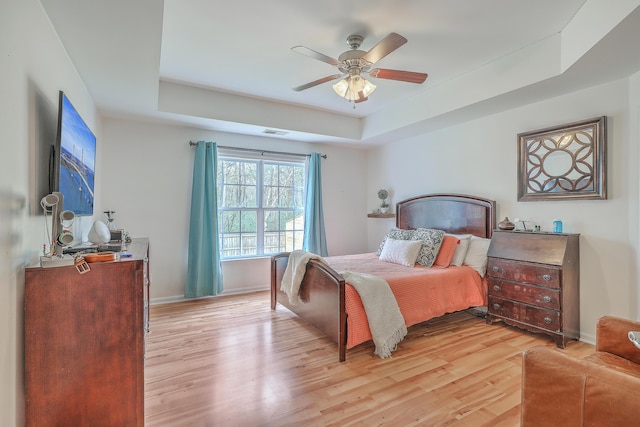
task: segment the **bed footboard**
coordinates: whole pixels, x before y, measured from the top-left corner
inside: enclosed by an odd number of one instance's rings
[[[322,331],[325,335],[338,344],[339,359],[342,363],[346,358],[346,345],[347,341],[345,299],[345,282],[341,275],[322,262],[315,260],[308,261],[305,275],[302,282],[299,295],[301,301],[295,305],[290,304],[287,296],[279,287],[289,259],[289,253],[283,253],[272,257],[271,264],[271,308],[275,310],[277,302],[295,313],[307,323]]]

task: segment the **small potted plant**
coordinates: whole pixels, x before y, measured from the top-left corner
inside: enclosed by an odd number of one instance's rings
[[[377,194],[379,199],[381,200],[380,211],[383,214],[387,214],[389,210],[389,206],[386,201],[389,195],[387,190],[385,189],[380,189]]]

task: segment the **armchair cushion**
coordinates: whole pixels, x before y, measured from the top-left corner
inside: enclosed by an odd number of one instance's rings
[[[605,352],[597,352],[583,359],[603,366],[605,366],[610,369],[614,369],[620,372],[622,372],[640,379],[640,365],[617,355]],[[635,350],[639,352],[640,350]]]
[[[627,338],[628,330],[640,330],[640,323],[609,317],[600,319],[597,330],[597,344],[595,353],[583,359],[572,357],[557,349],[540,346],[528,350],[523,353],[521,418],[521,426],[581,426],[586,425],[601,426],[638,425],[637,407],[637,398],[640,394],[640,364],[634,361],[640,352]]]
[[[523,355],[523,369],[521,415],[521,427],[534,426],[561,426],[565,427],[590,425],[597,426],[612,426],[635,425],[638,420],[636,412],[637,397],[640,393],[640,377],[628,374],[588,360],[571,357],[556,349],[539,346],[525,351]]]

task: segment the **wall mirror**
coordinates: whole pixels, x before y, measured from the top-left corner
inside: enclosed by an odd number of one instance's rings
[[[606,116],[518,134],[518,201],[558,200],[577,199],[606,199]]]

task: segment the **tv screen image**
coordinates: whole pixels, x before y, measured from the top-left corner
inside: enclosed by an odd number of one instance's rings
[[[64,93],[60,91],[58,135],[57,146],[59,155],[57,161],[57,189],[64,197],[64,209],[73,211],[77,215],[92,215],[94,202],[94,183],[96,144],[96,138]]]

